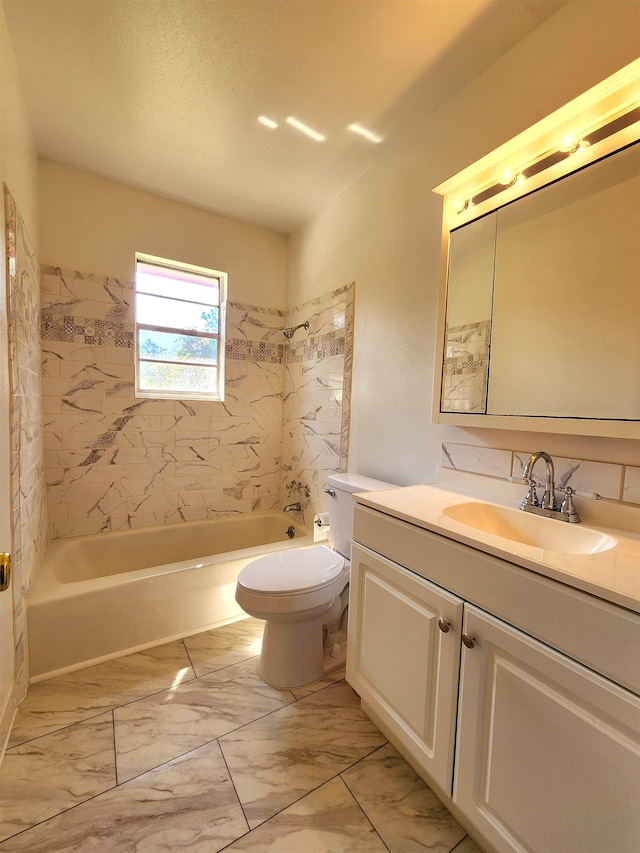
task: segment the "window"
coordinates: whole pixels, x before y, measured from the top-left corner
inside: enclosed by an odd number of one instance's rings
[[[136,253],[135,310],[136,340],[136,396],[175,399],[224,400],[224,336],[227,277],[225,273]]]

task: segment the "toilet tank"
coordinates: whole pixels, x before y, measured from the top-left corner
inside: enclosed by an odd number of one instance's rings
[[[357,492],[375,491],[396,488],[398,487],[393,484],[353,473],[345,473],[327,476],[328,489],[335,491],[335,496],[329,494],[328,500],[329,522],[329,541],[333,548],[349,560],[351,556],[351,541],[353,533],[353,514],[354,510],[352,495]]]

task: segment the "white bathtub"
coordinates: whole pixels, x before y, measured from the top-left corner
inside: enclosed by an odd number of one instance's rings
[[[72,538],[51,543],[37,572],[27,603],[31,679],[35,681],[221,625],[244,616],[234,597],[238,573],[250,560],[265,553],[312,544],[313,532],[295,522],[290,515],[275,511],[265,511],[234,517],[183,523]],[[290,524],[296,529],[294,539],[286,535]]]

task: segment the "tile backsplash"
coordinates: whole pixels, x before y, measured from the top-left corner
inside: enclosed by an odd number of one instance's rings
[[[565,458],[553,455],[556,486],[560,488],[568,486],[580,491],[594,492],[609,500],[640,504],[640,468],[618,464]],[[520,451],[503,450],[459,444],[447,443],[442,445],[441,462],[442,467],[503,479],[513,476],[520,477],[532,450]],[[537,462],[536,469],[537,481],[544,481],[544,467],[542,462]]]

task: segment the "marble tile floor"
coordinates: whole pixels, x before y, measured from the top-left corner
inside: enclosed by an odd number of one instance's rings
[[[359,699],[339,671],[314,684],[286,691],[267,686],[255,672],[263,623],[246,620],[32,685],[20,708],[0,773],[0,853],[23,850],[32,853],[161,853],[165,851],[253,851],[281,853],[355,853],[361,851],[480,853],[479,848],[360,710]]]

